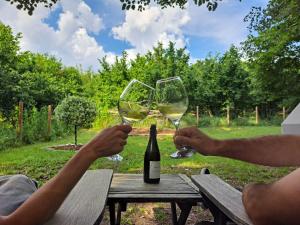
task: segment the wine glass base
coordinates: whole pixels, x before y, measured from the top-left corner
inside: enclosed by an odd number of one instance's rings
[[[119,162],[123,160],[123,157],[121,155],[117,154],[112,156],[107,157],[107,159],[110,159],[108,160]]]
[[[184,158],[188,158],[193,156],[194,152],[195,151],[177,151],[173,153],[170,155],[170,157],[175,159]]]

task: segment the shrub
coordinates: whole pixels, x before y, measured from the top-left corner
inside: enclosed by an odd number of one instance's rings
[[[29,111],[25,111],[24,116],[23,133],[22,137],[22,141],[27,144],[31,144],[35,142],[36,141],[45,141],[48,139],[47,126],[47,109],[43,108],[39,111],[35,108],[33,108],[33,109]]]
[[[64,136],[70,133],[70,128],[64,124],[57,120],[57,118],[52,118],[51,129],[51,136],[49,136],[48,131],[48,118],[47,120],[48,111],[47,107],[44,107],[40,110],[36,110],[38,109],[34,108],[31,110],[25,111],[24,116],[24,120],[22,136],[22,142],[26,144],[30,144],[34,143],[38,141],[46,141],[55,139],[55,138]]]
[[[55,115],[58,119],[58,120],[63,122],[66,124],[74,127],[75,145],[77,145],[77,131],[78,127],[86,127],[91,126],[93,122],[95,119],[97,113],[95,104],[92,103],[92,102],[85,98],[81,97],[70,96],[66,98],[56,107],[55,111]]]
[[[18,145],[19,144],[20,144],[19,140],[17,138],[16,133],[16,129],[8,124],[3,122],[1,122],[0,125],[0,150],[3,150],[9,147]]]

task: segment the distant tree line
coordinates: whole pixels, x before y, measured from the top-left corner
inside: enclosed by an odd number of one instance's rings
[[[175,76],[180,76],[183,80],[189,95],[190,105],[190,110],[194,110],[197,105],[202,112],[218,115],[222,114],[228,105],[234,117],[241,115],[246,112],[253,111],[254,107],[258,106],[262,117],[270,117],[284,105],[289,110],[300,102],[300,3],[296,0],[281,1],[277,0],[272,0],[265,10],[254,8],[245,19],[249,24],[250,34],[240,49],[232,45],[223,55],[209,55],[204,59],[189,65],[189,55],[185,49],[176,49],[171,41],[165,49],[160,42],[145,55],[139,55],[133,60],[129,60],[126,52],[116,58],[115,63],[109,64],[105,58],[99,59],[100,71],[83,71],[77,68],[64,66],[61,61],[52,56],[28,52],[21,52],[19,42],[21,34],[14,35],[10,27],[0,23],[0,118],[7,120],[14,124],[16,116],[16,106],[19,101],[24,101],[27,108],[35,108],[40,109],[44,106],[51,104],[55,107],[64,98],[71,95],[87,97],[96,103],[98,110],[116,107],[118,98],[128,81],[135,78],[155,87],[155,82],[159,79]]]

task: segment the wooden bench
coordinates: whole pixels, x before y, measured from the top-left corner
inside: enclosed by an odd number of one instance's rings
[[[242,201],[242,193],[231,186],[225,182],[215,175],[209,174],[208,170],[203,170],[200,175],[195,175],[191,177],[192,180],[198,188],[203,198],[203,203],[205,207],[209,208],[214,218],[214,223],[210,223],[210,224],[223,225],[229,224],[246,225],[251,225],[253,224],[248,217],[245,211]]]
[[[59,209],[56,213],[54,217],[45,224],[47,225],[99,225],[102,219],[106,203],[108,193],[112,178],[113,170],[91,170],[86,172],[77,184],[70,193]]]

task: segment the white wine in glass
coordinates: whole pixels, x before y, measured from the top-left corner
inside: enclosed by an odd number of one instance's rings
[[[123,91],[119,99],[118,104],[118,111],[120,116],[122,120],[122,124],[131,124],[142,120],[146,118],[150,110],[151,104],[155,89],[146,84],[143,83],[135,79],[132,79]],[[116,161],[122,161],[123,157],[118,154],[111,156],[111,160]]]
[[[188,97],[184,86],[182,81],[180,77],[172,77],[166,79],[158,80],[156,84],[156,94],[157,106],[160,112],[174,124],[176,130],[178,130],[181,118],[187,110],[189,102],[188,101]],[[171,157],[176,158],[191,157],[193,154],[193,150],[189,147],[182,147],[172,154],[171,153]]]
[[[125,101],[120,99],[119,101],[118,110],[119,108],[119,113],[123,121],[123,123],[128,124],[142,120],[147,117],[149,110],[150,109],[146,106],[144,106],[135,102]]]

